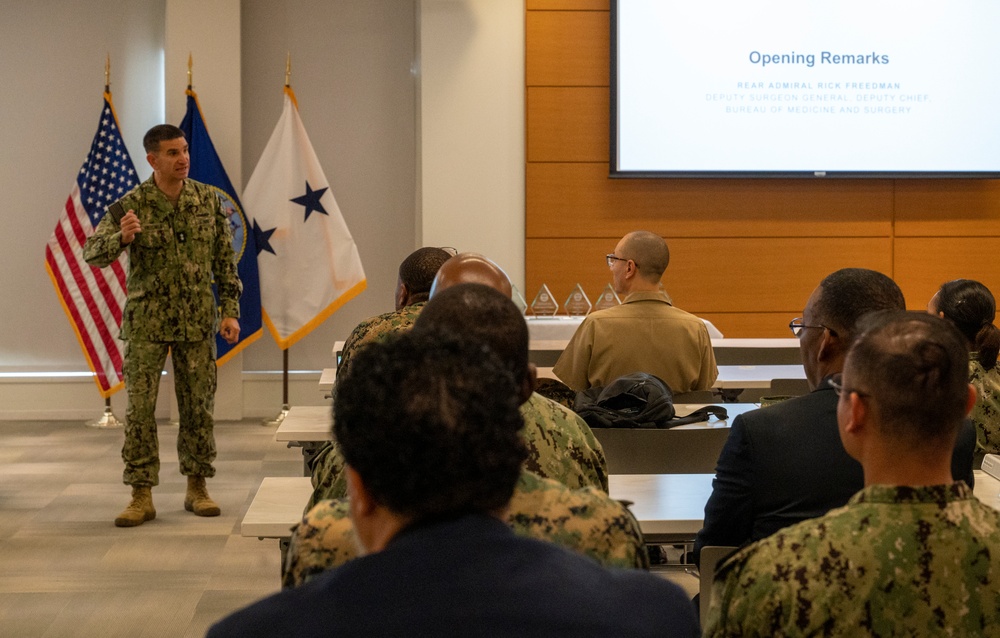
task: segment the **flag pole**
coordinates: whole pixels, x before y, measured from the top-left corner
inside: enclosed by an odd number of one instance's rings
[[[265,421],[261,424],[267,426],[276,425],[280,425],[288,414],[290,409],[289,398],[289,348],[283,349],[283,367],[282,386],[283,392],[282,397],[282,408],[278,415],[273,419]]]
[[[102,416],[96,420],[87,422],[86,426],[90,427],[107,429],[123,427],[123,422],[116,418],[112,410],[110,396],[105,399],[105,407]]]
[[[102,416],[93,421],[89,421],[84,424],[88,427],[101,428],[118,428],[124,425],[114,414],[111,405],[111,401],[110,396],[105,398],[105,406]],[[104,93],[110,93],[110,53],[107,53],[105,64],[105,80]]]
[[[282,386],[283,392],[282,397],[282,407],[280,412],[274,419],[264,421],[263,425],[280,425],[290,410],[289,397],[289,348],[283,349],[283,365]],[[290,52],[288,52],[286,58],[285,87],[290,86],[291,65],[290,58]]]

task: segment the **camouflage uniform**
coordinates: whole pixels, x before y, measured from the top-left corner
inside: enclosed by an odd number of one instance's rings
[[[595,488],[570,490],[557,481],[542,478],[528,471],[523,471],[509,506],[507,522],[519,535],[553,542],[590,557],[607,566],[626,568],[649,568],[639,525],[627,508]],[[283,586],[288,587],[301,585],[317,574],[345,563],[357,556],[348,502],[343,499],[323,501],[309,511],[293,532],[283,575]]]
[[[553,479],[570,488],[593,487],[608,492],[607,466],[603,449],[585,421],[569,409],[534,393],[520,408],[525,424],[522,433],[529,447],[529,458],[524,462],[527,469],[543,477]],[[346,481],[343,475],[344,461],[337,444],[334,440],[318,452],[312,463],[312,483],[315,489],[304,511],[309,510],[322,500],[346,497]]]
[[[875,485],[861,490],[843,507],[783,530],[748,547],[723,564],[716,577],[705,636],[967,636],[1000,635],[1000,513],[978,501],[965,483],[919,487]]]
[[[345,342],[338,367],[338,378],[343,375],[354,355],[365,345],[382,342],[392,334],[411,329],[424,306],[428,302],[417,302],[399,310],[375,316],[358,324]],[[306,512],[321,500],[346,496],[346,484],[342,476],[344,461],[334,442],[321,445],[309,461],[315,490],[306,507]]]
[[[382,314],[364,321],[357,325],[345,342],[338,367],[338,376],[343,375],[349,365],[352,358],[362,346],[372,343],[382,342],[390,335],[400,331],[411,329],[426,302],[419,302],[405,307],[397,311]]]
[[[969,416],[976,427],[977,437],[977,453],[982,454],[1000,454],[1000,367],[995,367],[987,372],[976,359],[977,353],[971,353],[969,366],[970,382],[977,390],[978,398]]]
[[[237,318],[242,287],[237,274],[229,222],[214,189],[187,178],[175,208],[156,186],[152,177],[119,200],[125,210],[134,210],[143,228],[130,245],[122,246],[120,229],[111,216],[106,214],[84,247],[85,260],[93,266],[104,267],[112,263],[125,248],[130,253],[127,280],[128,297],[124,306],[120,338],[126,341],[123,371],[128,395],[123,458],[125,462],[124,483],[137,486],[157,486],[159,465],[155,410],[160,377],[168,350],[172,350],[180,423],[177,446],[182,475],[214,476],[215,447],[212,416],[216,384],[215,335],[219,326],[219,311],[211,285],[216,284],[223,316]]]

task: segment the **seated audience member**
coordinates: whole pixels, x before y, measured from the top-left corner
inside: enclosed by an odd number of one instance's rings
[[[695,636],[698,628],[692,607],[679,587],[642,571],[611,570],[549,543],[516,536],[497,516],[507,507],[526,455],[519,409],[522,381],[513,377],[508,366],[482,344],[442,334],[403,334],[387,343],[376,343],[362,350],[336,388],[334,430],[347,462],[350,514],[362,556],[299,587],[283,591],[225,618],[210,629],[209,636],[300,636],[357,635],[388,636],[548,636],[558,634],[588,636]]]
[[[882,310],[905,310],[905,301],[899,288],[888,276],[868,269],[847,268],[828,275],[810,295],[801,318],[791,322],[792,331],[799,339],[804,368],[812,393],[737,416],[719,458],[712,493],[706,505],[704,525],[695,542],[695,560],[705,545],[739,546],[764,538],[787,526],[817,516],[842,505],[863,486],[862,468],[844,449],[837,430],[837,396],[829,381],[833,375],[842,372],[846,354],[857,335],[857,322],[867,313]],[[972,460],[975,436],[971,423],[964,426],[955,449],[953,470],[956,480],[966,479],[972,486]]]
[[[952,481],[951,452],[964,418],[975,401],[975,391],[967,382],[968,343],[950,323],[926,314],[885,312],[864,320],[865,328],[849,352],[841,377],[833,379],[842,445],[864,468],[864,486],[846,505],[819,518],[789,527],[740,551],[720,568],[716,578],[705,636],[995,636],[1000,626],[1000,513],[977,500],[966,483]]]
[[[623,300],[620,306],[593,312],[584,319],[553,368],[554,374],[574,390],[579,391],[596,386],[605,386],[621,376],[637,372],[646,372],[661,378],[676,393],[710,389],[718,376],[714,353],[707,328],[701,319],[673,306],[670,300],[660,289],[660,281],[669,261],[669,252],[666,242],[658,235],[645,231],[636,231],[628,234],[619,241],[613,253],[606,256],[614,290]]]
[[[556,480],[571,488],[592,486],[607,492],[607,467],[602,447],[586,423],[577,415],[563,406],[532,393],[521,409],[526,423],[522,434],[529,445],[529,458],[525,467],[543,477]],[[462,253],[448,260],[439,270],[432,287],[431,298],[450,287],[464,283],[476,283],[494,288],[509,300],[512,288],[509,279],[502,269],[486,257],[472,253]],[[324,499],[342,498],[347,494],[343,471],[344,462],[334,443],[320,464],[314,464],[312,474],[314,491],[305,511]],[[523,352],[517,353],[514,361],[515,373],[533,386],[535,379],[535,367],[528,363],[527,327],[519,311],[517,332],[524,335]],[[464,333],[476,336],[506,334],[493,318],[487,317],[470,325],[455,326]]]
[[[550,427],[544,430],[542,439],[529,444],[529,455],[506,516],[507,523],[519,534],[557,543],[589,556],[607,565],[621,567],[649,567],[640,529],[628,509],[594,486],[572,490],[556,480],[542,478],[531,470],[543,467],[553,473],[574,464],[573,453],[578,442],[566,435],[563,427]],[[443,290],[438,288],[411,333],[418,336],[431,331],[458,334],[488,345],[512,371],[521,384],[522,416],[526,415],[525,405],[530,405],[531,377],[524,374],[527,358],[527,327],[519,311],[511,300],[495,289],[476,284],[463,284]],[[340,564],[355,556],[350,541],[350,524],[345,519],[346,507],[338,501],[324,500],[313,506],[293,532],[284,579],[286,585],[299,584],[314,574]],[[539,422],[532,418],[525,429]]]
[[[995,300],[991,292],[981,282],[965,279],[946,282],[928,303],[928,312],[952,322],[967,340],[969,352],[969,369],[970,383],[977,389],[977,401],[969,416],[976,428],[977,438],[977,468],[981,465],[982,456],[986,454],[1000,454],[1000,371],[997,367],[997,359],[1000,352],[1000,331],[994,324],[996,312]]]
[[[423,247],[410,254],[399,266],[396,290],[394,296],[395,310],[371,318],[357,325],[345,342],[338,366],[338,375],[344,374],[349,367],[351,359],[365,345],[383,340],[396,332],[410,329],[427,301],[434,278],[440,267],[452,256],[442,248]],[[308,461],[314,481],[314,487],[319,486],[307,505],[307,509],[326,496],[323,478],[332,477],[342,469],[342,460],[331,444],[327,443],[319,447]]]
[[[395,307],[394,311],[378,315],[360,323],[353,331],[345,342],[338,367],[338,374],[346,371],[354,354],[363,346],[373,342],[380,341],[397,331],[409,329],[413,324],[420,311],[429,298],[430,290],[435,276],[440,268],[451,256],[448,252],[440,248],[422,247],[413,252],[400,264],[394,297]]]

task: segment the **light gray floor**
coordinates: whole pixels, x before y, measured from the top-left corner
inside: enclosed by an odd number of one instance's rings
[[[89,429],[79,422],[0,422],[0,637],[163,637],[203,636],[209,625],[226,614],[279,589],[279,553],[276,541],[240,537],[239,523],[263,477],[301,475],[301,453],[273,440],[275,426],[261,426],[259,421],[216,423],[217,477],[208,481],[210,494],[221,505],[221,517],[199,518],[183,510],[185,479],[179,473],[175,446],[177,426],[160,425],[161,459],[160,485],[152,491],[158,518],[134,529],[114,528],[112,519],[128,503],[129,489],[121,483],[121,430]]]

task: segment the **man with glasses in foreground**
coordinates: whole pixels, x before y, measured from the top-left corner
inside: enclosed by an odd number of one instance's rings
[[[886,275],[867,269],[845,268],[826,276],[808,299],[802,317],[791,322],[792,333],[799,338],[803,365],[812,393],[737,416],[719,458],[711,497],[706,505],[704,525],[695,542],[695,561],[703,546],[741,546],[768,536],[783,528],[843,505],[863,486],[862,467],[844,450],[837,429],[837,396],[829,380],[843,371],[846,354],[858,335],[858,322],[868,313],[883,310],[905,311],[904,297],[898,286]],[[954,451],[953,476],[972,485],[972,458],[975,442],[975,429],[966,422]]]
[[[719,569],[705,636],[802,635],[846,636],[937,635],[975,636],[996,635],[1000,619],[1000,513],[977,500],[967,484],[952,479],[952,448],[977,395],[967,381],[967,342],[955,328],[944,320],[921,313],[884,312],[865,319],[860,337],[848,352],[843,372],[829,380],[837,400],[836,411],[842,445],[864,468],[864,487],[842,508],[786,529],[741,551]]]
[[[660,290],[660,281],[669,261],[669,249],[662,237],[647,231],[634,231],[621,238],[613,252],[605,257],[612,276],[612,286],[623,302],[620,306],[594,312],[585,318],[553,368],[554,374],[573,390],[579,391],[596,386],[603,386],[626,374],[645,372],[659,377],[676,393],[710,389],[718,374],[714,353],[707,328],[700,318],[672,306],[670,299]]]

